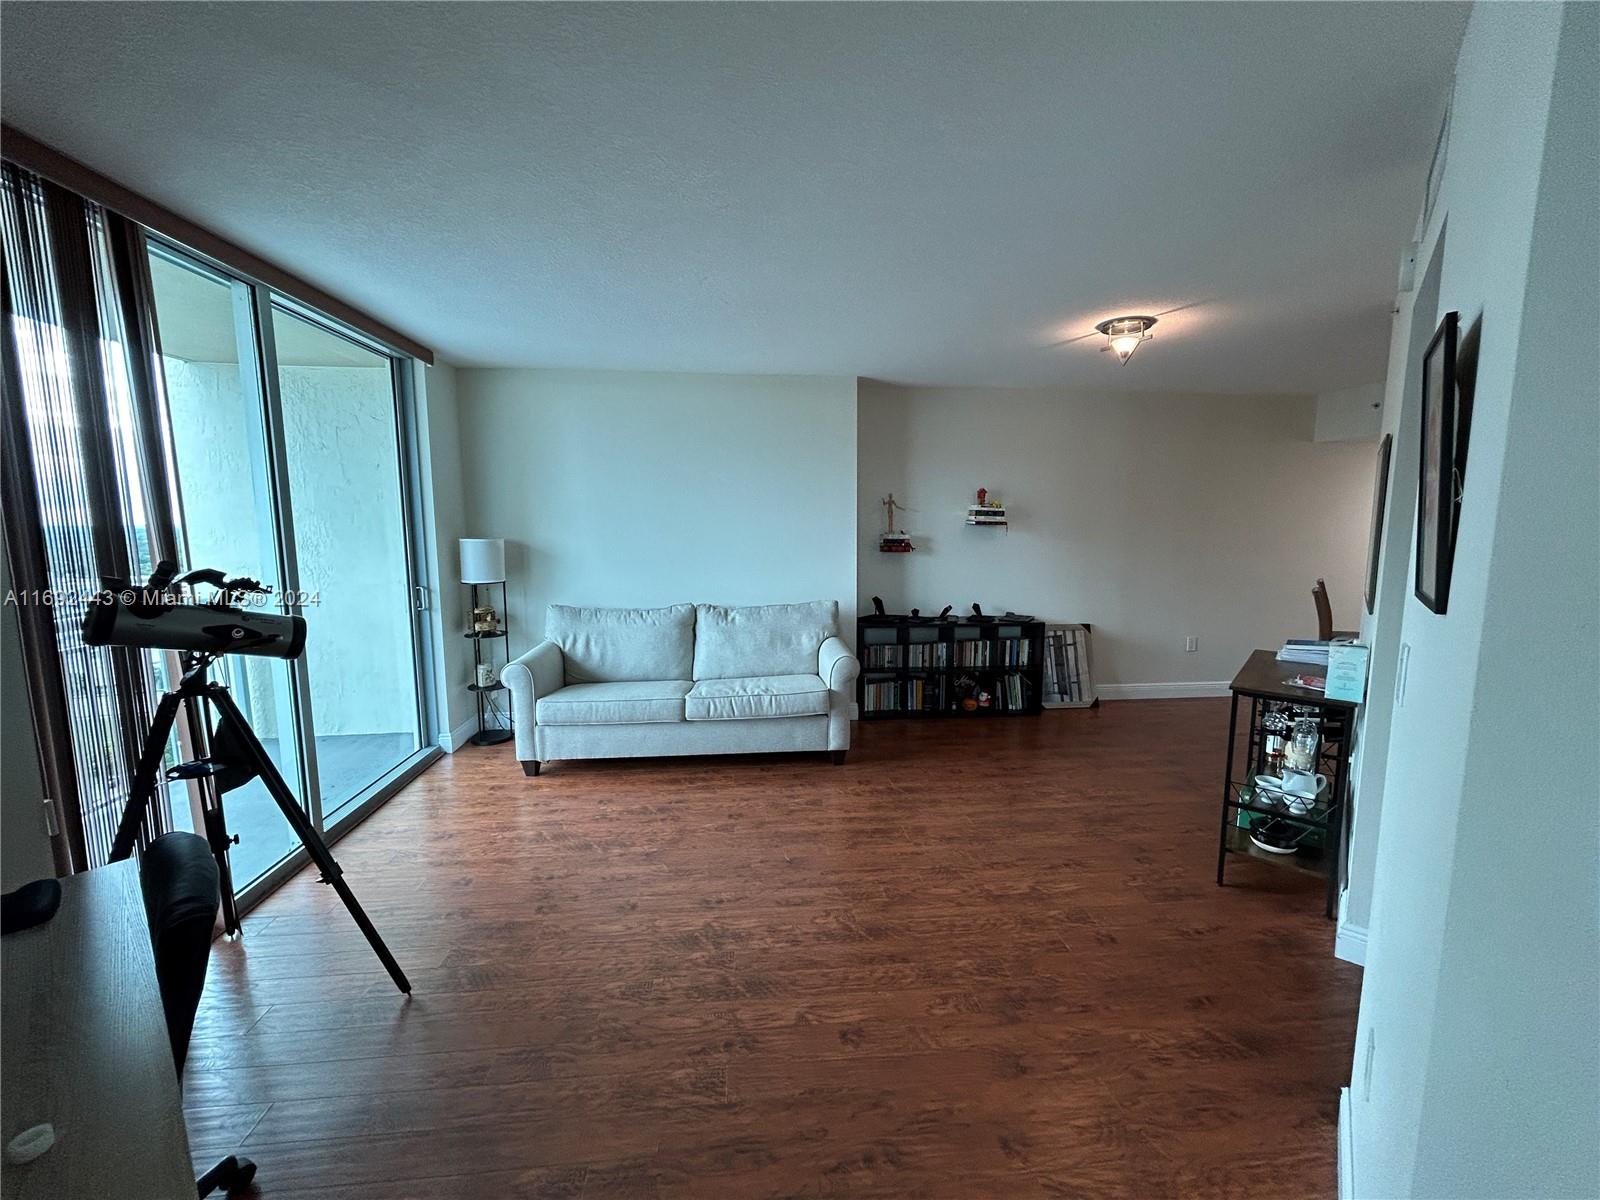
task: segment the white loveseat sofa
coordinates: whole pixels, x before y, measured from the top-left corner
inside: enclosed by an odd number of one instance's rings
[[[650,609],[587,608],[552,605],[547,610],[545,640],[503,668],[501,678],[511,692],[516,754],[527,775],[537,775],[543,762],[566,759],[807,751],[831,751],[834,763],[842,763],[849,746],[852,685],[860,666],[838,635],[837,603],[828,602],[740,607],[686,604]]]

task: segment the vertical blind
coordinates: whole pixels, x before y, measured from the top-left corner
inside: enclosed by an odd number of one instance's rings
[[[153,357],[137,317],[141,304],[128,268],[140,234],[80,197],[5,162],[0,193],[0,243],[4,250],[6,535],[45,780],[63,815],[64,857],[70,870],[106,862],[153,705],[152,663],[147,653],[130,648],[85,646],[80,633],[85,606],[104,578],[141,579],[173,541],[152,384]],[[140,845],[169,827],[167,804],[151,804]]]

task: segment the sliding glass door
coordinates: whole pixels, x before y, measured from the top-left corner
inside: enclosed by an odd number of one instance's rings
[[[150,272],[160,331],[171,449],[178,493],[177,520],[188,568],[215,567],[230,576],[246,575],[281,593],[279,542],[274,525],[264,409],[257,373],[250,287],[175,256],[157,252],[151,254]],[[228,686],[281,773],[292,782],[301,776],[290,664],[274,659],[227,655],[213,669],[214,678]],[[240,839],[230,858],[239,887],[263,875],[297,848],[296,836],[259,780],[254,780],[224,797],[230,828]]]
[[[394,361],[276,304],[272,312],[278,391],[293,518],[295,555],[308,625],[305,662],[315,734],[317,774],[324,818],[336,822],[368,787],[409,758],[422,744],[413,604]]]
[[[303,615],[308,625],[307,650],[296,662],[238,656],[224,658],[217,669],[316,827],[327,829],[364,812],[379,791],[416,760],[427,742],[412,545],[413,507],[404,467],[403,361],[254,284],[153,241],[150,261],[178,505],[177,520],[187,568],[212,567],[268,583],[278,608]],[[259,779],[222,797],[229,827],[240,838],[230,857],[239,891],[280,871],[299,844]]]

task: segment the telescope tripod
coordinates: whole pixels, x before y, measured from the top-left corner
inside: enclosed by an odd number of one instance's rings
[[[208,680],[206,673],[215,656],[199,653],[184,654],[185,670],[177,686],[161,697],[141,751],[130,792],[111,850],[110,862],[130,857],[155,788],[165,749],[183,700],[194,700],[215,710],[218,722],[210,737],[210,755],[175,767],[166,774],[169,779],[212,779],[203,806],[205,836],[218,865],[225,932],[232,934],[240,929],[228,855],[229,847],[239,840],[227,832],[221,796],[259,777],[319,871],[323,882],[332,886],[399,990],[409,996],[411,989],[407,978],[344,879],[342,871],[234,701],[226,685]]]

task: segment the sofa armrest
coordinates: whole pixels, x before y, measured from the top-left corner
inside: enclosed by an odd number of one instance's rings
[[[846,692],[858,675],[860,669],[859,662],[841,639],[835,636],[827,639],[820,648],[818,673],[833,692]]]
[[[559,646],[547,639],[502,667],[500,679],[510,691],[512,718],[518,760],[535,761],[534,736],[537,699],[564,687],[564,656]]]

